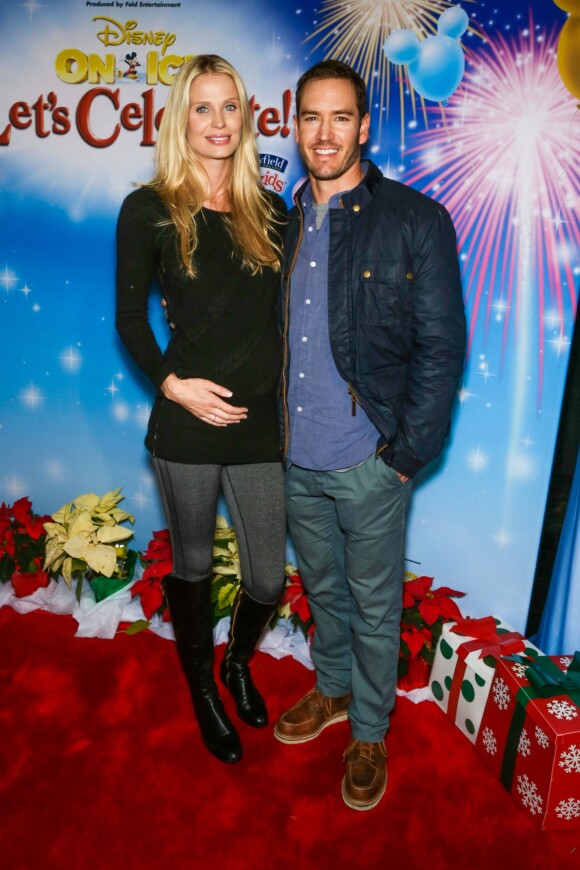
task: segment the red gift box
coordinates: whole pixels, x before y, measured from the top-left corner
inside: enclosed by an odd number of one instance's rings
[[[573,656],[525,658],[516,655],[499,659],[476,742],[476,750],[518,802],[544,830],[580,828],[580,652]]]

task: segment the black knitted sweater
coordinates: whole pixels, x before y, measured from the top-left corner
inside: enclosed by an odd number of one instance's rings
[[[191,280],[181,263],[177,233],[173,225],[159,226],[168,217],[165,205],[155,190],[145,187],[132,192],[123,202],[117,226],[117,297],[116,324],[121,337],[134,360],[158,389],[145,442],[152,455],[174,462],[202,464],[239,464],[278,461],[280,457],[276,416],[276,391],[280,369],[280,346],[274,311],[280,276],[267,267],[254,276],[242,264],[228,232],[224,213],[203,208],[196,218],[198,244],[195,252],[196,278]],[[182,378],[196,377],[208,379],[233,391],[230,404],[248,407],[248,419],[224,428],[209,426],[177,404],[163,397],[158,388],[171,372]],[[148,320],[149,295],[155,278],[160,285],[174,329],[165,353],[159,346]],[[275,208],[283,219],[286,209],[283,200],[273,194]]]

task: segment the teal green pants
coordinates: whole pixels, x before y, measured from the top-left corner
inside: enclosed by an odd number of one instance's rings
[[[400,639],[406,520],[412,488],[412,482],[402,483],[395,471],[373,455],[361,465],[347,471],[311,471],[291,464],[286,473],[286,504],[289,526],[315,625],[312,652],[318,690],[329,697],[340,697],[352,691],[353,699],[349,711],[353,737],[374,743],[384,738],[394,704]]]

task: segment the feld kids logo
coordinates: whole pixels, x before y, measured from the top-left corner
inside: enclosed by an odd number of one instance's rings
[[[284,174],[288,166],[288,160],[272,154],[260,153],[261,179],[264,187],[281,195],[287,184]]]

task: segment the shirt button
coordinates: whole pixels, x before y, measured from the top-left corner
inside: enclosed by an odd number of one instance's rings
[[[414,275],[413,274],[412,272],[408,272],[406,276],[408,280],[413,280]]]
[[[299,373],[299,378],[303,379],[305,376],[306,375],[302,372]]]
[[[363,271],[363,277],[365,278],[369,278],[371,277],[371,273],[369,269]]]
[[[315,266],[316,268],[316,263],[315,261],[311,261],[310,264],[310,266],[314,268]]]
[[[311,304],[311,300],[309,298],[305,300],[305,304],[309,305]]]
[[[298,406],[297,408],[297,412],[302,412],[302,406]]]
[[[308,232],[313,232],[313,227],[311,226],[308,227]]]
[[[358,213],[360,210],[360,205],[356,204],[352,207],[353,212]]]
[[[303,343],[306,343],[308,339],[307,338],[306,336],[303,336],[301,340],[302,340]]]

